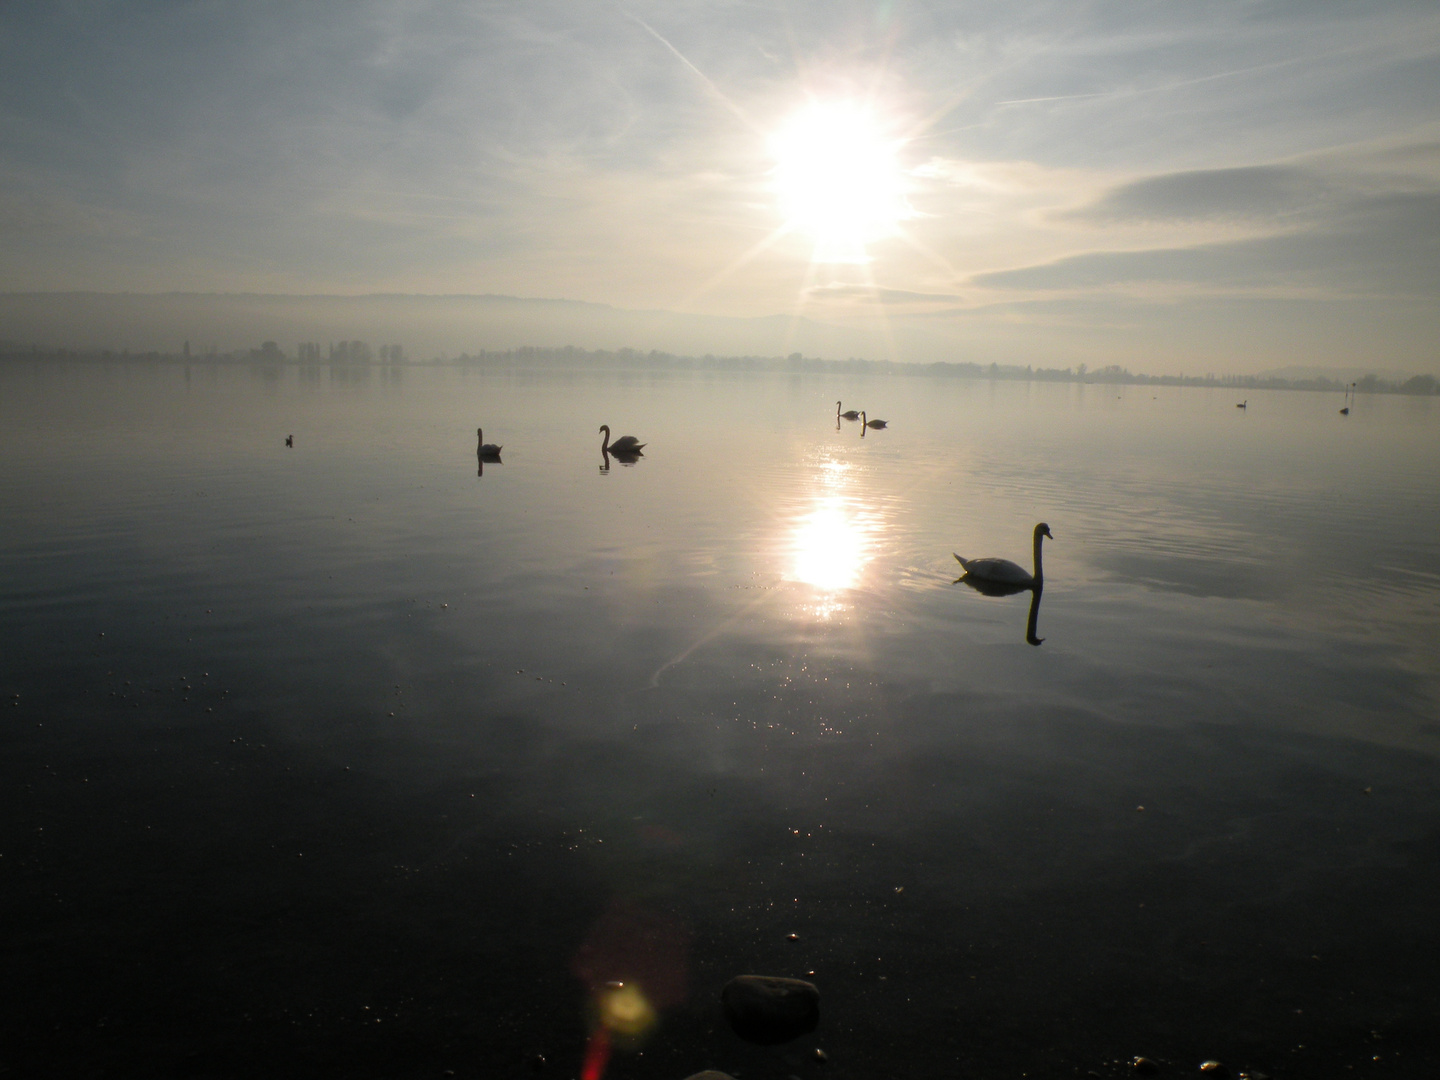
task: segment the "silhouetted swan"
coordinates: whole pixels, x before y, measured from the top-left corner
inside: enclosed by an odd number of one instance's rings
[[[862,420],[865,427],[879,429],[888,427],[888,422],[884,420],[868,420],[868,416],[862,409],[861,416]]]
[[[484,459],[499,461],[502,447],[495,444],[488,444],[483,442],[483,429],[477,427],[477,438],[479,442],[477,450],[478,456]]]
[[[837,400],[837,417],[842,417],[848,420],[855,420],[860,418],[861,414],[855,410],[848,410],[842,413],[841,411],[841,401]]]
[[[1036,525],[1033,532],[1034,574],[1030,574],[1017,564],[1006,559],[990,558],[967,560],[955,553],[955,557],[965,570],[966,578],[973,577],[979,581],[1000,586],[1014,586],[1016,591],[1027,588],[1040,587],[1043,583],[1043,571],[1041,555],[1042,537],[1054,538],[1047,523],[1041,522]]]
[[[1240,409],[1246,409],[1248,405],[1248,398],[1246,400],[1236,404],[1236,407]]]
[[[617,456],[628,455],[641,456],[641,452],[646,444],[640,443],[634,435],[626,435],[617,439],[612,443],[610,439],[610,429],[608,425],[601,425],[599,431],[603,433],[605,437],[602,441],[602,453],[609,453]]]
[[[293,448],[293,434],[291,435],[287,435],[285,442],[285,446]]]

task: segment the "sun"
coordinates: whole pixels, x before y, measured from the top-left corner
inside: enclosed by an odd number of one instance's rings
[[[815,240],[814,263],[868,263],[867,245],[896,233],[899,222],[910,216],[904,174],[898,157],[903,141],[886,132],[872,108],[851,102],[813,103],[790,117],[769,139],[775,189],[790,228],[808,233]]]

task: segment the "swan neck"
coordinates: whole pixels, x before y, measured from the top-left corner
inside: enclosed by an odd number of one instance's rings
[[[1033,555],[1034,569],[1033,576],[1035,583],[1043,582],[1042,548],[1043,534],[1037,529],[1034,535],[1033,544]]]

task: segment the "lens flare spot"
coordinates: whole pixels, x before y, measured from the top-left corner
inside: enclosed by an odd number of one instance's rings
[[[606,1030],[626,1038],[638,1038],[648,1033],[657,1021],[657,1012],[638,985],[630,982],[606,987],[599,992],[597,1003],[600,1023]]]
[[[594,1030],[588,1041],[580,1075],[581,1080],[601,1080],[610,1057],[611,1045],[608,1030],[602,1026]]]

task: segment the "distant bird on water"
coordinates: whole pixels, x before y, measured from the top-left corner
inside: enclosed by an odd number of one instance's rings
[[[646,444],[641,442],[633,435],[622,436],[613,442],[610,441],[610,429],[608,425],[602,425],[598,430],[606,436],[602,441],[602,454],[607,453],[619,455],[632,455],[641,456],[641,452]]]
[[[478,442],[477,455],[482,458],[488,460],[499,461],[502,448],[500,445],[483,443],[483,429],[477,427],[477,438]]]
[[[867,414],[862,409],[861,417],[865,427],[876,429],[882,429],[888,427],[888,422],[884,420],[869,420]]]
[[[967,577],[972,577],[980,581],[1019,588],[1040,588],[1043,584],[1043,571],[1041,554],[1042,538],[1054,538],[1047,523],[1041,522],[1036,525],[1033,531],[1033,552],[1034,570],[1033,574],[1025,571],[1023,567],[1009,560],[997,558],[986,558],[967,560],[956,553],[954,556],[966,572]]]
[[[1236,407],[1240,409],[1246,409],[1248,405],[1248,398],[1246,400],[1236,404]]]
[[[852,409],[841,413],[841,401],[837,400],[837,416],[852,421],[860,418],[861,412]]]
[[[293,448],[293,434],[286,436],[285,445]]]

